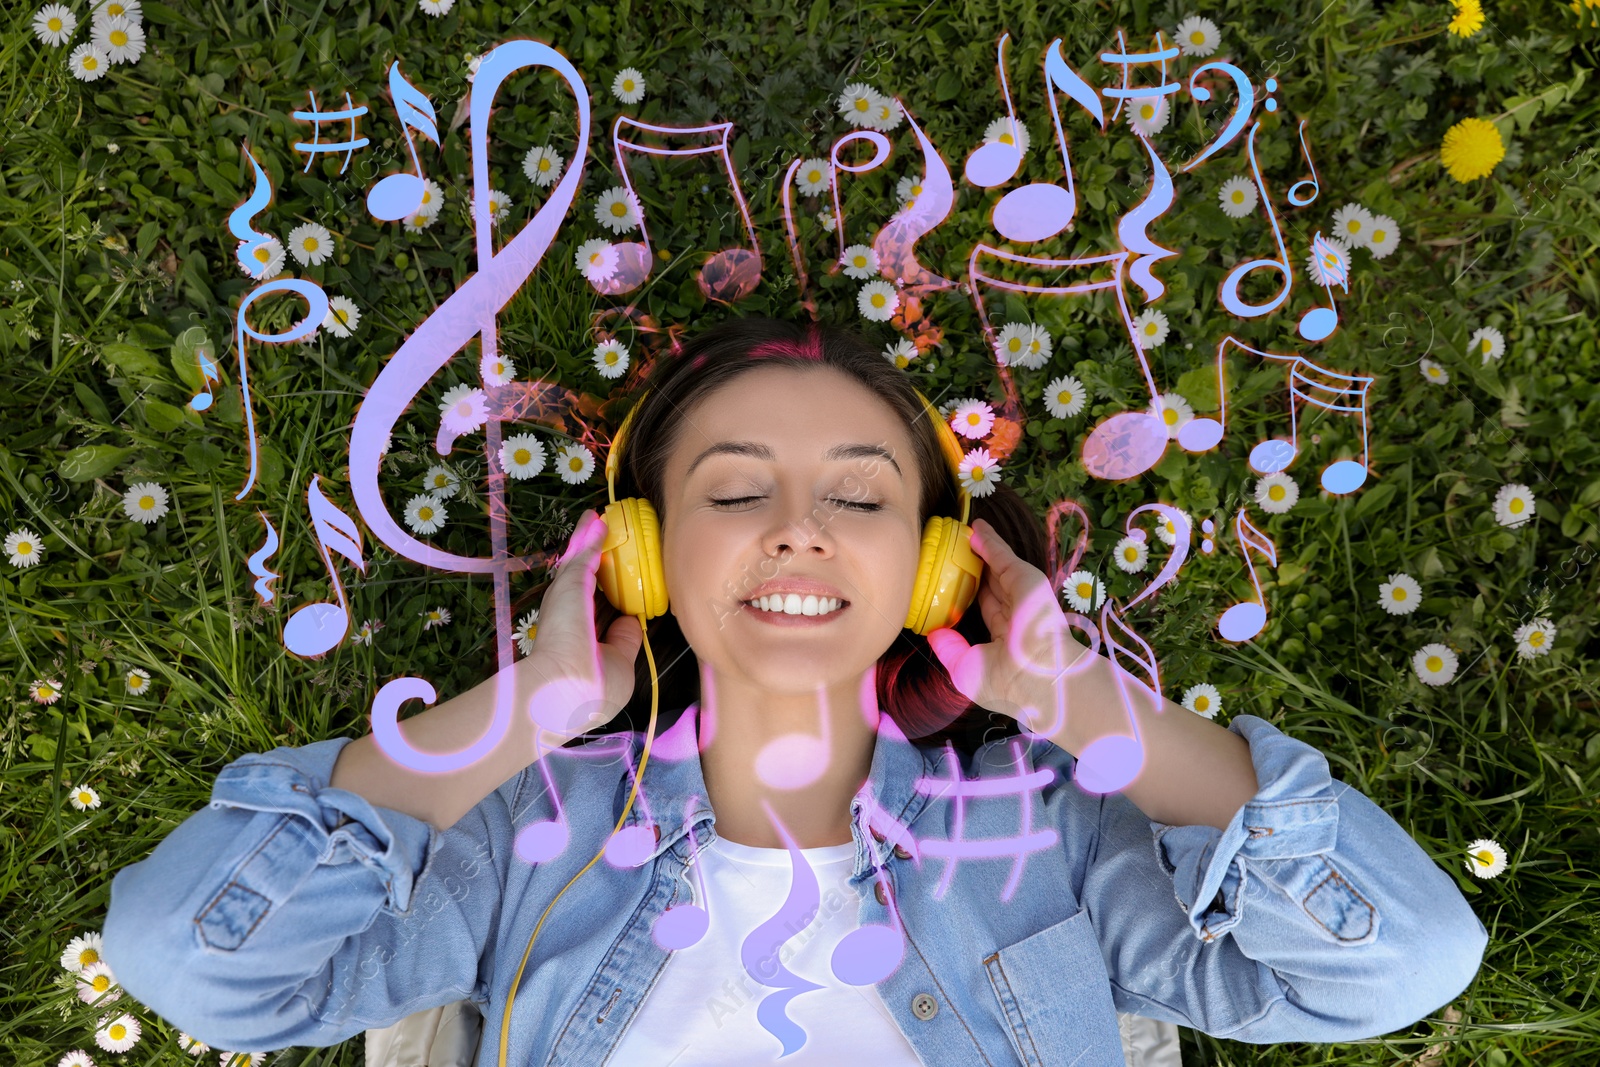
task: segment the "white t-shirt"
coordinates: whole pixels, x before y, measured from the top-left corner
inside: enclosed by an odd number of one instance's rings
[[[699,852],[699,861],[684,874],[695,888],[695,903],[709,908],[709,929],[698,943],[672,952],[664,969],[606,1063],[634,1067],[709,1067],[781,1062],[786,1065],[835,1065],[870,1057],[876,1067],[922,1067],[922,1062],[896,1025],[875,986],[846,986],[831,973],[832,954],[841,937],[858,927],[859,895],[849,884],[856,849],[853,843],[799,850],[817,876],[820,903],[808,926],[774,935],[775,944],[762,946],[760,958],[776,957],[789,971],[824,988],[803,992],[789,1001],[785,1015],[805,1031],[804,1045],[784,1058],[782,1040],[761,1026],[756,1014],[762,998],[780,991],[749,976],[742,962],[741,948],[749,933],[773,918],[788,895],[792,877],[790,853],[785,849],[751,847],[718,838]],[[708,901],[700,898],[696,869],[702,873]],[[775,971],[770,964],[762,973],[770,977]]]

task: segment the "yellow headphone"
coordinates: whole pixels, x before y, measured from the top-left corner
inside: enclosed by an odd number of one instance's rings
[[[603,515],[607,530],[600,552],[597,583],[615,609],[639,619],[652,685],[652,706],[640,762],[627,803],[612,832],[620,830],[632,807],[648,762],[657,723],[659,681],[645,626],[647,620],[664,614],[668,607],[658,517],[649,500],[637,497],[616,500],[615,483],[626,435],[649,390],[644,392],[621,423],[605,462],[609,502]],[[970,494],[959,486],[959,467],[964,453],[953,431],[920,390],[913,389],[938,431],[941,449],[957,483],[962,517],[931,516],[925,521],[914,590],[904,626],[923,636],[935,629],[955,625],[975,598],[984,565],[970,545]],[[605,853],[603,847],[548,903],[526,948],[508,996],[501,1029],[498,1065],[504,1067],[516,991],[542,924],[559,897]]]

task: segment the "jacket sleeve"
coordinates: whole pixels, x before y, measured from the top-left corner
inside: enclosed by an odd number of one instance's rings
[[[333,1046],[371,1027],[383,1027],[421,1009],[468,998],[487,1003],[488,970],[483,961],[498,925],[513,836],[508,799],[522,779],[512,778],[444,833],[422,820],[368,802],[356,793],[327,786],[338,754],[352,739],[340,738],[242,756],[217,774],[210,803],[172,830],[148,856],[115,874],[103,936],[104,956],[121,987],[171,1023],[214,1047],[242,1050]]]
[[[1480,965],[1489,934],[1455,883],[1401,826],[1361,792],[1331,778],[1325,755],[1254,715],[1238,715],[1227,728],[1248,740],[1260,789],[1223,830],[1204,825],[1172,826],[1150,820],[1123,794],[1102,795],[1080,897],[1104,953],[1117,1011],[1176,1022],[1217,1037],[1252,1043],[1323,1042],[1365,1039],[1406,1027],[1453,1000],[1470,984]],[[1050,745],[1065,774],[1070,779],[1073,757]],[[1079,793],[1092,814],[1091,794]]]

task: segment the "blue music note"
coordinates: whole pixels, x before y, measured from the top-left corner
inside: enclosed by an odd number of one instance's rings
[[[367,209],[373,217],[382,221],[395,221],[414,215],[420,210],[426,188],[412,130],[416,130],[438,146],[439,140],[435,111],[429,99],[400,73],[399,63],[395,60],[389,70],[389,90],[397,111],[415,172],[401,172],[389,175],[379,181],[367,194]]]

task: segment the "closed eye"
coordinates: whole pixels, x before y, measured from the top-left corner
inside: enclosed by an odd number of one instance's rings
[[[830,502],[836,502],[848,507],[857,508],[864,512],[875,512],[881,510],[883,504],[877,503],[839,500],[835,498]],[[712,499],[711,503],[715,506],[722,507],[763,499],[760,495],[740,498]]]

